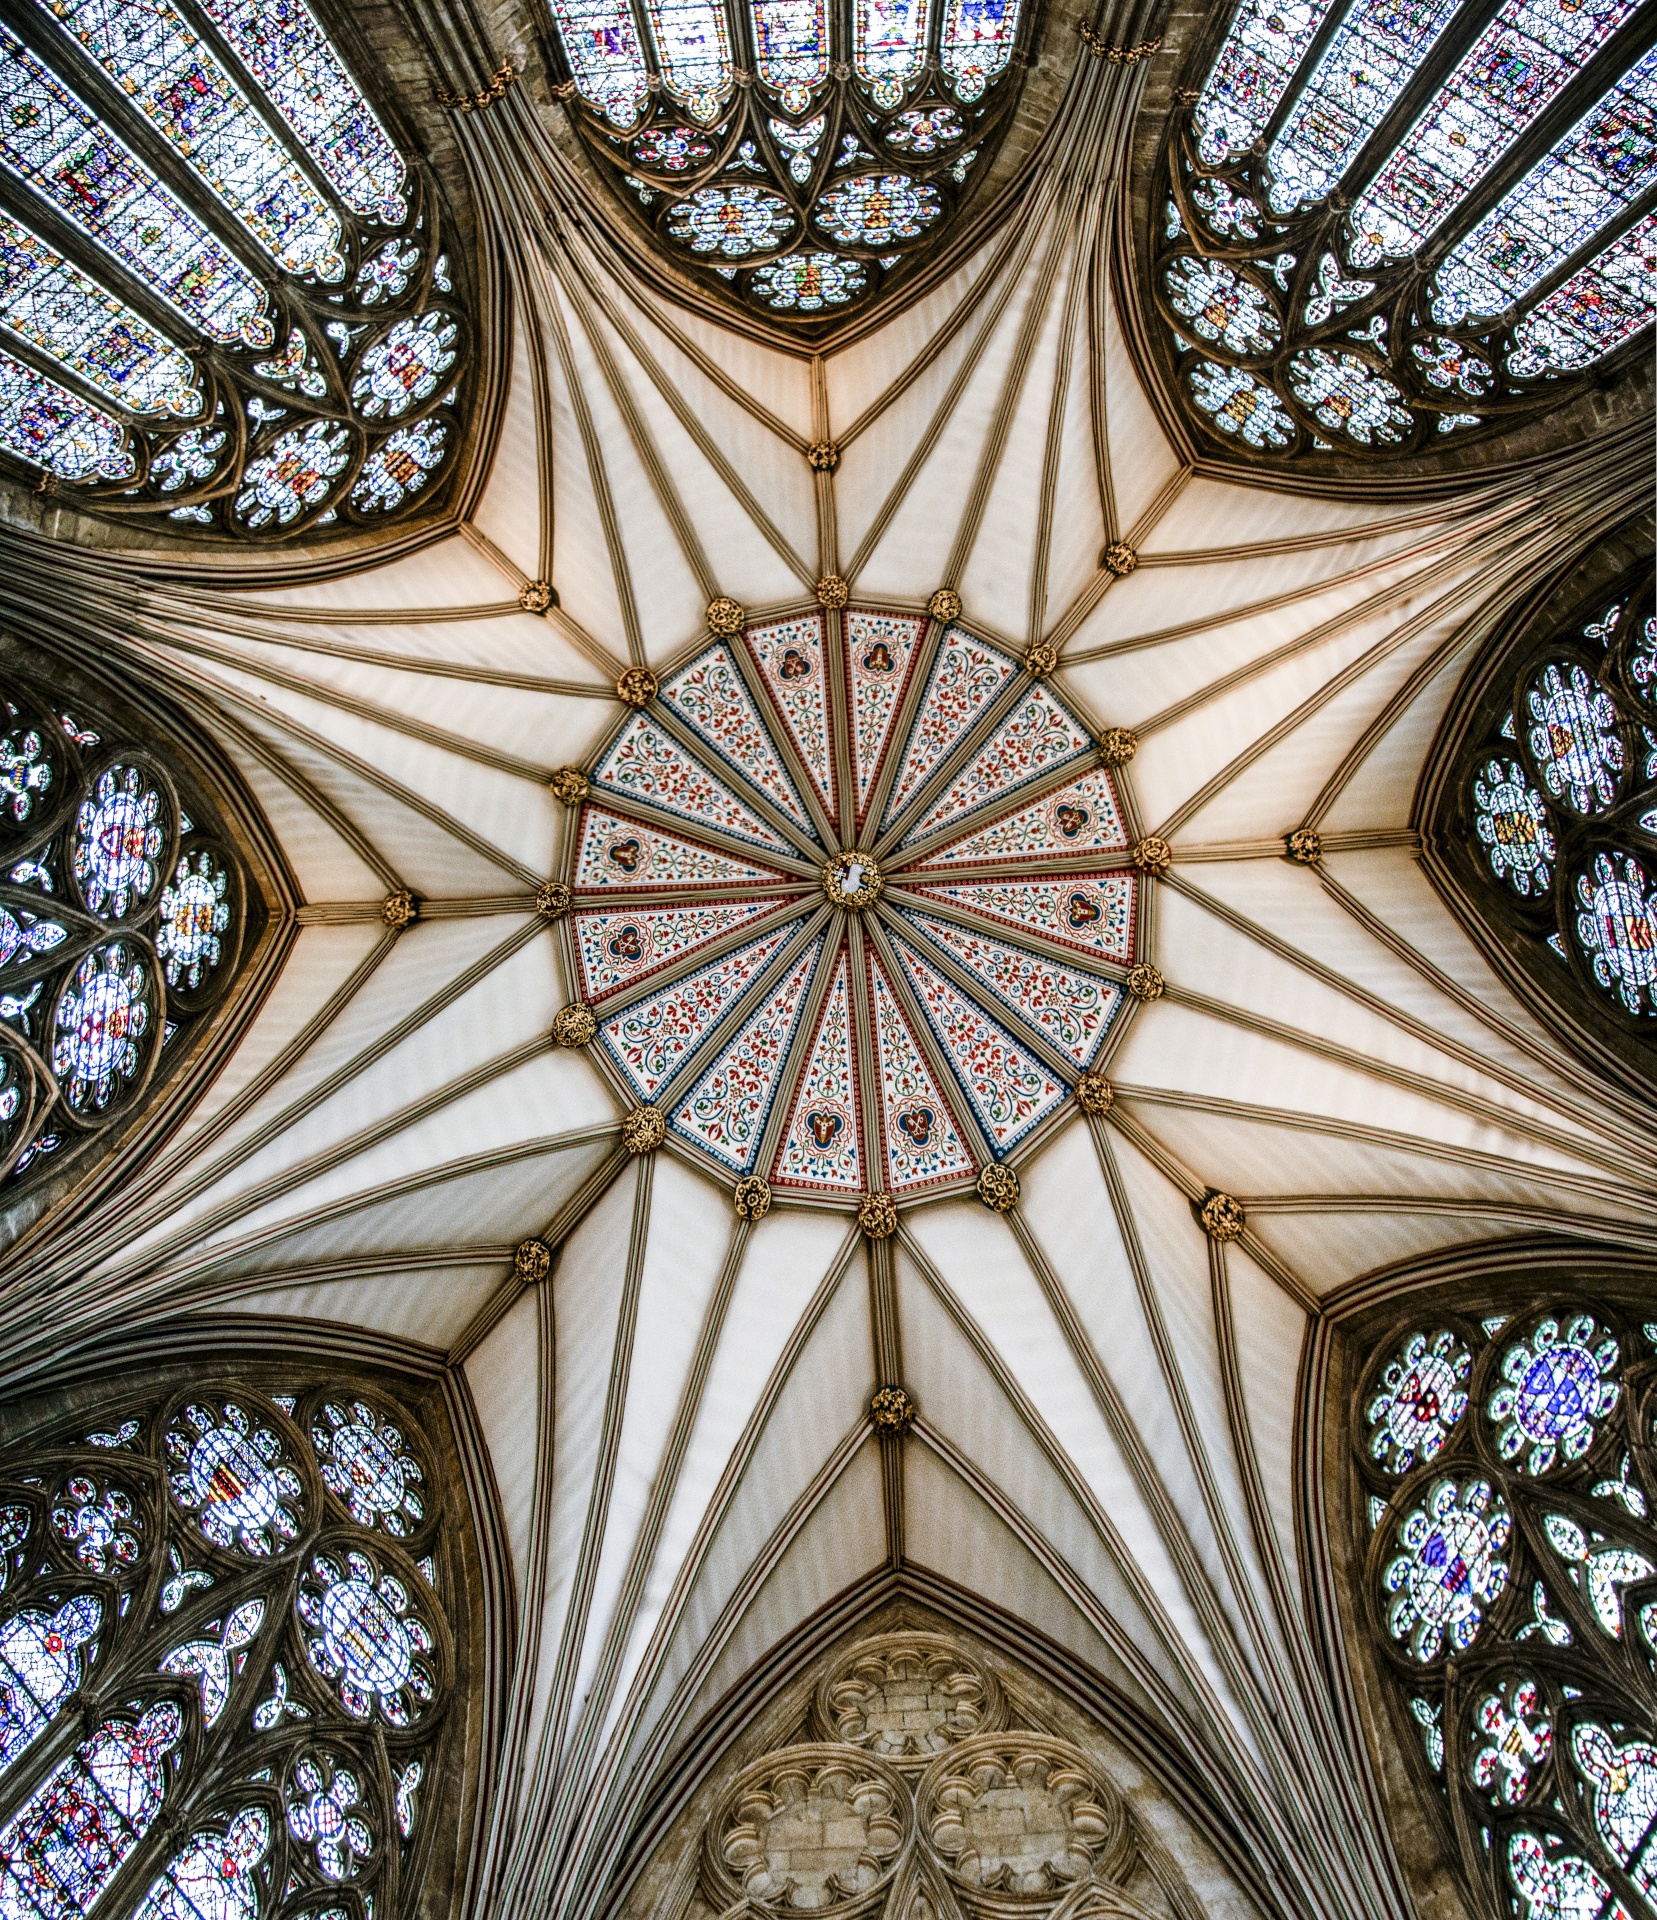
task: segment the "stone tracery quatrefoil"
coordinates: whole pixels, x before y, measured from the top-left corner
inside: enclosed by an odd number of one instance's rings
[[[598,1019],[593,1051],[628,1102],[660,1106],[675,1138],[731,1176],[762,1174],[779,1191],[827,1201],[958,1188],[1021,1148],[1064,1109],[1077,1078],[1095,1064],[1125,1001],[1120,979],[1136,957],[1137,887],[1116,779],[1072,699],[959,622],[943,626],[918,614],[855,606],[764,620],[700,647],[598,753],[565,861],[573,912],[559,924],[569,976]]]

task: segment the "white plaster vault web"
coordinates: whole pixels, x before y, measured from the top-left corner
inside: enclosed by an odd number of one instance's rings
[[[88,550],[58,556],[89,605],[102,594],[136,664],[194,704],[264,806],[304,895],[295,947],[256,1022],[186,1125],[75,1223],[15,1249],[2,1338],[15,1378],[80,1337],[198,1312],[306,1316],[419,1342],[462,1370],[491,1452],[518,1590],[504,1746],[484,1807],[478,1912],[591,1914],[656,1770],[709,1704],[815,1608],[900,1559],[1011,1610],[1111,1679],[1184,1751],[1198,1754],[1284,1916],[1403,1920],[1403,1886],[1361,1763],[1351,1701],[1314,1661],[1294,1492],[1297,1359],[1315,1315],[1362,1276],[1434,1249],[1551,1229],[1597,1244],[1652,1245],[1653,1144],[1627,1105],[1573,1063],[1477,957],[1412,859],[1410,800],[1428,742],[1489,613],[1631,502],[1646,476],[1595,448],[1439,503],[1326,502],[1214,482],[1184,467],[1137,385],[1109,287],[1134,72],[1083,59],[1037,180],[981,250],[923,302],[831,358],[789,357],[683,313],[611,273],[536,122],[513,96],[465,123],[517,303],[510,400],[488,487],[469,521],[432,546],[329,582],[268,592],[146,584]],[[1046,639],[1084,710],[1140,739],[1124,783],[1132,829],[1173,843],[1172,872],[1145,884],[1144,938],[1169,992],[1121,1022],[1108,1117],[1069,1116],[1022,1166],[1023,1200],[1005,1217],[962,1195],[904,1209],[897,1236],[871,1249],[846,1211],[783,1205],[747,1224],[705,1162],[620,1147],[621,1102],[586,1054],[549,1043],[553,1012],[577,995],[533,899],[575,818],[547,790],[554,768],[586,763],[618,722],[617,674],[683,656],[716,593],[768,615],[803,605],[828,571],[866,602],[919,609],[940,583],[958,587],[975,628],[1015,653]],[[888,1474],[865,1412],[881,1379],[903,1380],[921,1416]],[[1212,1186],[1243,1201],[1242,1238],[1206,1239],[1190,1204]],[[514,1279],[512,1249],[535,1233],[560,1249],[544,1285]],[[1322,832],[1322,866],[1291,865],[1281,837],[1299,825]],[[406,932],[382,924],[381,899],[406,886],[424,903]],[[559,602],[544,618],[519,609],[519,588],[549,579]],[[826,437],[843,450],[837,472],[815,475],[804,451]],[[1123,578],[1098,564],[1111,540],[1138,550]]]

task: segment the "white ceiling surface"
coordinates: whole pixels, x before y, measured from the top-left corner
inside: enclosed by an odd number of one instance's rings
[[[234,1306],[397,1332],[463,1357],[506,1516],[521,1615],[508,1763],[493,1800],[497,1915],[556,1894],[563,1912],[591,1904],[648,1775],[702,1710],[803,1618],[887,1557],[878,1452],[863,1423],[875,1376],[866,1256],[844,1217],[779,1208],[743,1238],[721,1183],[664,1155],[584,1188],[612,1154],[619,1106],[588,1059],[546,1044],[552,1012],[574,993],[528,900],[569,824],[544,775],[590,757],[622,711],[608,690],[631,649],[661,667],[695,642],[709,585],[754,609],[796,601],[892,510],[853,587],[916,606],[941,582],[977,483],[987,503],[957,576],[969,617],[1020,649],[1032,636],[1032,577],[1047,566],[1036,628],[1067,627],[1064,685],[1098,721],[1142,730],[1128,782],[1142,831],[1168,831],[1180,862],[1156,898],[1153,953],[1174,991],[1137,1013],[1109,1072],[1125,1092],[1112,1125],[1069,1124],[1023,1170],[1022,1233],[968,1200],[912,1209],[893,1255],[904,1374],[923,1416],[906,1449],[908,1557],[1029,1619],[1107,1673],[1211,1767],[1285,1915],[1400,1916],[1398,1871],[1338,1755],[1350,1736],[1307,1658],[1291,1491],[1294,1366],[1312,1303],[1365,1271],[1468,1239],[1565,1225],[1593,1239],[1650,1241],[1650,1153],[1490,974],[1399,845],[1331,852],[1325,881],[1271,853],[1340,769],[1327,832],[1403,830],[1422,760],[1465,658],[1451,638],[1497,584],[1533,569],[1550,533],[1485,498],[1440,508],[1324,503],[1188,478],[1137,386],[1111,313],[1096,365],[1072,279],[1088,270],[1062,201],[1012,264],[982,255],[918,306],[826,364],[827,425],[840,435],[968,305],[937,358],[847,448],[834,486],[839,552],[819,552],[814,480],[797,442],[815,435],[809,367],[609,283],[601,311],[562,254],[523,269],[509,413],[475,532],[329,584],[172,604],[155,654],[216,709],[312,908],[278,984],[227,1070],[121,1217],[56,1250],[62,1339],[118,1298],[126,1315]],[[1103,381],[1117,532],[1141,550],[1139,571],[1101,591],[1105,525],[1087,403]],[[1212,1185],[1240,1194],[1252,1220],[1217,1279],[1188,1198]],[[568,1232],[551,1282],[515,1300],[509,1249],[561,1217]],[[419,923],[392,938],[377,913],[393,883],[428,902]],[[562,606],[545,620],[516,610],[520,580],[547,574]],[[739,404],[685,350],[722,369],[770,420]],[[1357,761],[1347,756],[1392,700],[1391,721]],[[549,402],[538,427],[530,364],[539,354]],[[1044,514],[1049,428],[1061,443]]]

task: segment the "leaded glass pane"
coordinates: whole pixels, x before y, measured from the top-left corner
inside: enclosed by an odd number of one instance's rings
[[[1287,6],[1275,0],[1243,0],[1202,92],[1192,119],[1198,131],[1201,158],[1212,165],[1231,153],[1245,151],[1261,135],[1329,9],[1329,0],[1298,0]]]
[[[1555,371],[1573,371],[1593,364],[1652,321],[1653,289],[1657,287],[1657,215],[1654,211],[1600,253],[1520,320],[1506,364],[1512,372],[1531,379]]]
[[[673,96],[683,101],[693,117],[705,123],[714,120],[733,83],[730,38],[725,11],[719,0],[645,0],[651,29],[665,85]]]
[[[1368,265],[1409,253],[1435,231],[1463,195],[1484,176],[1583,64],[1632,13],[1636,0],[1508,0],[1459,65],[1435,101],[1405,137],[1352,210],[1350,256],[1355,264]]]
[[[0,444],[17,457],[69,481],[95,478],[124,481],[135,473],[137,464],[125,429],[114,419],[0,348]]]
[[[1447,259],[1439,273],[1432,311],[1439,321],[1452,324],[1469,314],[1494,315],[1526,295],[1566,256],[1592,241],[1608,220],[1633,203],[1657,177],[1657,52],[1655,48],[1629,70]]]
[[[244,90],[167,0],[151,0],[141,9],[124,0],[38,0],[127,93],[256,241],[282,268],[335,283],[345,275],[340,223],[258,115]]]
[[[812,95],[828,75],[828,34],[825,0],[750,0],[758,69],[763,82],[776,91],[784,107],[793,114],[807,110]]]
[[[896,106],[901,101],[905,84],[923,63],[928,32],[929,0],[854,0],[854,57],[858,73],[873,84],[875,103],[882,107]]]
[[[216,340],[268,347],[275,338],[264,292],[253,278],[105,126],[86,104],[51,74],[4,24],[0,22],[0,160],[146,284],[167,298],[185,320]]]
[[[616,126],[626,128],[635,122],[648,93],[648,77],[635,22],[628,0],[553,0],[561,43],[579,91]]]
[[[1011,54],[1019,13],[1019,0],[944,0],[941,46],[942,67],[959,99],[969,103],[981,98],[987,86],[1003,71]]]
[[[264,93],[353,212],[389,225],[401,225],[409,211],[404,191],[407,170],[400,155],[323,32],[306,0],[201,0],[204,7]]]

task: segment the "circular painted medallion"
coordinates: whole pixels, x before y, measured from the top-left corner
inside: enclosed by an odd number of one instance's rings
[[[1099,748],[1100,721],[1083,713],[1059,678],[1034,679],[1019,656],[962,624],[932,621],[914,612],[855,605],[754,621],[661,675],[655,699],[625,720],[591,765],[565,873],[572,909],[554,928],[564,947],[572,1002],[591,1008],[597,1027],[590,1051],[628,1104],[659,1107],[676,1136],[730,1178],[759,1174],[777,1191],[854,1205],[866,1191],[904,1195],[969,1185],[1067,1110],[1075,1081],[1097,1065],[1126,1000],[1122,981],[1135,962],[1138,892],[1115,770]]]
[[[413,1668],[413,1651],[405,1625],[367,1581],[353,1577],[330,1585],[322,1596],[320,1625],[324,1648],[347,1682],[369,1694],[393,1695],[408,1682]]]

